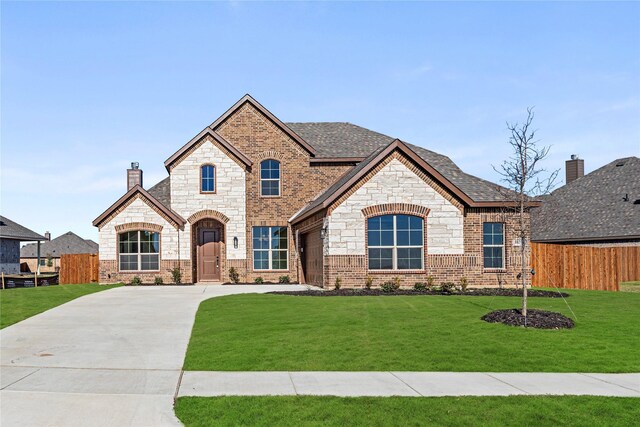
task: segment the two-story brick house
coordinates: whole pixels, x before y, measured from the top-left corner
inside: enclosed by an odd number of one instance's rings
[[[101,282],[129,281],[135,275],[150,283],[157,275],[170,282],[172,268],[181,267],[184,282],[228,281],[228,269],[235,267],[242,281],[252,282],[259,277],[271,282],[287,275],[294,281],[332,287],[338,277],[344,287],[362,287],[369,276],[377,284],[398,276],[407,287],[432,275],[438,281],[456,281],[465,276],[472,284],[489,285],[512,281],[519,267],[514,245],[516,221],[504,188],[462,172],[448,157],[348,123],[283,123],[248,94],[166,160],[165,166],[170,176],[146,191],[142,185],[142,171],[135,166],[127,172],[128,191],[92,223],[99,228]]]

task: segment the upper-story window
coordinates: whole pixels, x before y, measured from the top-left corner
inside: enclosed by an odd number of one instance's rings
[[[119,271],[159,271],[160,233],[142,230],[119,233],[118,237],[119,251]]]
[[[505,265],[504,225],[503,223],[491,222],[485,222],[483,225],[483,252],[484,268],[489,269],[503,269]]]
[[[215,185],[215,165],[202,165],[201,168],[201,193],[215,193],[216,190]]]
[[[384,215],[368,218],[367,223],[368,264],[370,270],[418,270],[423,268],[423,255],[424,243],[423,218],[410,215]]]
[[[260,174],[261,192],[261,196],[280,196],[281,179],[280,179],[281,165],[279,161],[270,159],[260,162]]]

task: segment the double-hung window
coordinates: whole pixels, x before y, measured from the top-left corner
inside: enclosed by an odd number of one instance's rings
[[[288,270],[288,248],[287,227],[253,227],[253,254],[254,270]]]
[[[505,265],[504,224],[503,223],[489,222],[485,222],[483,225],[483,249],[484,269],[503,269]]]
[[[215,193],[215,165],[202,165],[201,168],[201,193]]]
[[[419,270],[423,268],[424,239],[423,225],[423,218],[410,215],[384,215],[369,218],[367,222],[368,238],[368,270]]]
[[[260,174],[261,196],[274,197],[280,195],[281,180],[280,182],[281,165],[279,161],[268,159],[260,162]]]
[[[159,233],[143,230],[120,233],[118,237],[119,242],[119,267],[120,271],[159,271],[159,251],[160,247],[159,238]]]

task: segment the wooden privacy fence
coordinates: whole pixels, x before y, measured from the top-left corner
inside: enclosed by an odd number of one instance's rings
[[[61,256],[59,280],[60,284],[73,284],[98,282],[99,272],[99,262],[97,254],[65,254]]]
[[[532,266],[536,271],[532,285],[539,287],[553,287],[598,290],[619,291],[619,282],[640,280],[640,246],[610,247],[579,246],[569,245],[536,243],[532,243]]]

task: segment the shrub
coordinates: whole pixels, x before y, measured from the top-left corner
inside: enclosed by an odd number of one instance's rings
[[[442,292],[445,293],[453,293],[453,292],[455,289],[455,284],[450,282],[443,282],[440,287]]]
[[[163,285],[163,281],[162,277],[157,276],[156,278],[155,276],[154,283],[156,285]]]
[[[433,288],[435,280],[433,276],[428,276],[426,279],[426,284],[427,288]]]
[[[48,267],[52,267],[53,265],[53,261],[51,256],[47,256],[47,260],[46,264]]]
[[[340,277],[336,277],[335,282],[335,289],[338,290],[340,289],[342,280],[341,279]]]
[[[381,290],[386,293],[389,293],[394,292],[399,288],[399,284],[395,281],[387,281],[389,282],[384,282],[381,286]]]
[[[369,276],[367,276],[365,282],[365,288],[368,290],[370,290],[372,286],[373,282],[373,277]]]
[[[286,276],[280,276],[279,279],[279,283],[284,284],[289,284],[290,282],[290,278],[287,274]]]
[[[236,284],[240,282],[239,274],[235,267],[231,267],[229,270],[229,277],[231,281],[231,282]]]
[[[466,291],[468,287],[468,281],[466,277],[462,277],[460,280],[460,287],[462,292],[466,292]]]
[[[182,283],[181,280],[182,278],[181,271],[180,267],[176,267],[171,270],[171,271],[173,282],[174,284],[179,285]]]
[[[421,282],[417,282],[416,284],[415,282],[414,289],[416,291],[424,291],[427,289],[427,285],[426,284]]]
[[[397,276],[392,279],[394,280],[392,280],[397,290],[400,286],[401,282],[401,280],[399,276]]]
[[[259,277],[255,278],[254,282],[257,284],[263,284],[264,282],[263,278],[262,277]]]
[[[138,276],[134,276],[129,284],[137,286],[142,284],[141,278]]]

